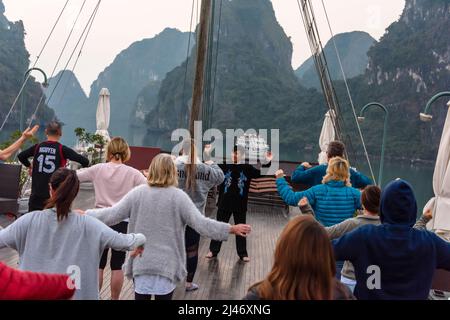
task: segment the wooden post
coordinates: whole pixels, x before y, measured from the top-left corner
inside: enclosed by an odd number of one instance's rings
[[[205,72],[207,50],[208,44],[208,38],[211,15],[212,0],[202,0],[201,7],[201,13],[199,27],[199,32],[197,42],[197,55],[193,93],[190,121],[190,130],[191,138],[194,138],[194,123],[201,120],[202,108],[202,102]]]

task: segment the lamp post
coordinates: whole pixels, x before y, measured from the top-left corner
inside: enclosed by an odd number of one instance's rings
[[[421,121],[426,122],[430,122],[433,118],[433,116],[432,115],[428,113],[430,108],[431,108],[431,105],[439,99],[443,97],[450,97],[450,92],[448,91],[444,92],[442,92],[437,94],[431,98],[427,104],[424,112],[422,113],[420,113],[420,117]],[[450,105],[450,100],[449,102],[449,107]]]
[[[29,75],[32,71],[39,71],[44,77],[43,87],[46,88],[48,87],[48,79],[46,74],[42,69],[38,68],[29,68],[24,75],[24,82],[26,82]],[[24,114],[25,96],[25,92],[22,92],[21,106],[20,115],[20,131],[23,132],[24,128]]]
[[[376,102],[372,102],[363,107],[358,118],[358,122],[363,122],[365,119],[364,115],[367,109],[371,107],[377,107],[383,110],[385,113],[384,125],[382,142],[381,155],[379,173],[378,181],[378,185],[381,187],[382,183],[384,167],[385,148],[387,135],[387,127],[389,115],[388,109],[383,105],[380,103]]]

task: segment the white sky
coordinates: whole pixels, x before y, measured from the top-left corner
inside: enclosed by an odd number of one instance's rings
[[[188,32],[192,0],[103,0],[100,10],[82,56],[75,72],[87,94],[91,84],[102,70],[111,63],[117,54],[135,41],[152,37],[168,26]],[[374,38],[379,39],[390,24],[398,19],[404,7],[405,0],[324,0],[327,7],[330,20],[335,34],[343,32],[358,30],[369,32]],[[27,34],[25,41],[33,63],[40,50],[52,26],[66,0],[2,0],[6,8],[6,15],[10,21],[23,20]],[[287,35],[291,37],[294,46],[293,67],[296,68],[311,55],[296,0],[272,0],[277,18]],[[70,0],[68,7],[59,24],[38,65],[50,75],[61,49],[82,4],[84,0]],[[98,0],[87,0],[86,5],[73,35],[66,54],[58,67],[57,72],[63,68],[95,5]],[[323,11],[321,0],[313,0],[323,44],[331,38]]]

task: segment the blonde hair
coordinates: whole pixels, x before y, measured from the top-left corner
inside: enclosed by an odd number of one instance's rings
[[[131,152],[128,144],[125,139],[124,139],[120,137],[114,137],[108,144],[106,149],[107,155],[107,159],[110,160],[114,158],[116,161],[120,160],[125,163],[126,162],[130,160],[131,156]]]
[[[165,154],[158,154],[152,161],[149,168],[148,183],[150,187],[154,187],[167,188],[173,186],[178,187],[178,178],[177,169],[171,155]]]
[[[195,188],[196,184],[197,166],[196,167],[197,157],[198,157],[196,144],[193,139],[188,139],[183,142],[183,154],[187,155],[188,159],[187,163],[185,164],[186,176],[186,187],[189,191]]]
[[[331,181],[341,181],[345,182],[346,186],[351,186],[350,178],[349,163],[348,161],[340,157],[335,157],[330,160],[328,164],[327,172],[322,181],[323,185]]]

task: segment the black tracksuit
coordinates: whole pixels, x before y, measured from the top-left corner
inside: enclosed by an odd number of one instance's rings
[[[261,177],[261,171],[249,164],[222,164],[224,165],[219,165],[225,174],[225,179],[223,183],[219,188],[219,194],[217,220],[219,221],[228,223],[232,215],[235,224],[246,224],[246,217],[248,200],[248,196],[251,180],[257,178]],[[236,236],[236,247],[238,255],[242,258],[248,256],[246,245],[246,238],[240,236]],[[212,240],[210,246],[210,250],[215,256],[219,253],[222,242]]]
[[[25,167],[30,167],[31,164],[29,158],[33,157],[32,186],[31,194],[29,202],[29,210],[30,212],[44,209],[46,201],[50,198],[49,189],[49,182],[52,174],[58,169],[66,166],[67,160],[71,160],[79,163],[84,167],[86,167],[90,164],[88,159],[80,155],[73,150],[65,146],[58,142],[51,141],[47,141],[35,145],[17,155],[19,160]]]

